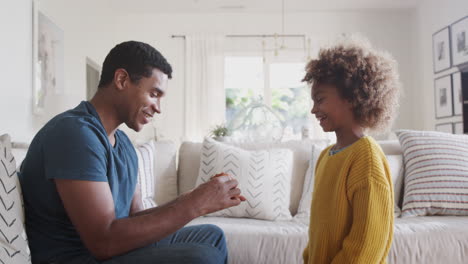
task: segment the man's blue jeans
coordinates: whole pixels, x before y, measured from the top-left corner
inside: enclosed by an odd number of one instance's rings
[[[214,225],[198,225],[183,228],[171,235],[158,242],[143,248],[138,249],[102,262],[100,264],[124,264],[128,263],[135,264],[220,264],[227,264],[227,252],[226,243],[223,231],[218,227]],[[66,260],[66,264],[100,263],[90,256],[81,256],[72,260]]]

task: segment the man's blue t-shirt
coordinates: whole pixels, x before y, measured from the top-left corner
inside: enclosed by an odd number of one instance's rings
[[[58,115],[48,122],[33,139],[19,174],[24,200],[26,220],[26,227],[33,263],[38,263],[43,261],[62,260],[75,256],[89,254],[67,214],[57,191],[53,179],[66,179],[108,182],[114,201],[116,218],[128,217],[137,180],[137,155],[128,137],[118,129],[115,134],[115,146],[111,145],[105,130],[95,109],[89,102],[83,101],[75,108]]]

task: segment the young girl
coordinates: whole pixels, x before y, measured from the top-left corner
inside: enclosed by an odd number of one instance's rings
[[[388,54],[373,50],[366,42],[349,41],[327,49],[322,49],[317,60],[310,61],[306,68],[305,81],[312,85],[311,94],[314,105],[311,111],[319,121],[324,131],[335,132],[337,141],[335,145],[330,146],[321,153],[315,169],[315,179],[309,231],[309,242],[303,253],[304,263],[324,264],[329,263],[357,263],[368,264],[385,263],[392,242],[393,232],[393,189],[391,177],[385,155],[372,137],[366,135],[367,130],[382,129],[389,125],[395,114],[398,99],[399,85],[396,63]]]

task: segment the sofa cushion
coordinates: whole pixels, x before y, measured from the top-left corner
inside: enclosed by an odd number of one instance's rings
[[[303,188],[302,192],[302,196],[298,208],[297,213],[293,218],[308,226],[310,221],[310,213],[314,183],[314,179],[315,171],[316,164],[321,152],[322,152],[323,148],[317,145],[312,145],[312,152],[310,157],[309,164],[307,171],[305,175]]]
[[[429,131],[421,131],[401,130],[396,132],[403,149],[405,166],[405,184],[402,213],[402,217],[412,216],[433,215],[468,215],[468,136],[462,135],[454,135],[446,133]]]
[[[403,162],[403,156],[401,155],[386,155],[390,170],[391,173],[394,190],[394,216],[398,218],[401,214],[401,209],[400,204],[402,193],[404,173]]]
[[[178,160],[179,160],[178,165],[177,175],[178,181],[178,194],[180,195],[189,191],[194,188],[197,179],[200,166],[201,147],[202,143],[196,142],[183,142],[180,147],[179,151]]]
[[[155,196],[155,200],[157,204],[164,204],[175,199],[178,195],[177,184],[177,175],[176,162],[177,150],[175,144],[171,141],[167,140],[159,141],[154,141],[155,152],[154,157]]]
[[[146,209],[157,205],[158,204],[163,204],[173,200],[178,196],[177,185],[176,156],[177,152],[174,143],[171,141],[157,141],[151,140],[145,143],[136,144],[135,149],[137,153],[139,161],[139,183],[143,178],[142,185],[140,185],[143,204]]]
[[[420,216],[422,217],[400,218],[395,219],[394,234],[392,246],[388,258],[389,263],[414,263],[437,264],[441,263],[454,264],[458,264],[467,263],[468,249],[468,217],[446,216]]]
[[[0,139],[0,181],[1,185],[0,190],[0,215],[1,219],[0,224],[0,260],[4,263],[18,264],[31,263],[30,258],[30,253],[24,226],[24,209],[22,205],[22,196],[16,169],[16,163],[11,151],[11,143],[9,135],[1,135]]]
[[[378,143],[381,148],[386,155],[403,155],[403,152],[401,148],[400,142],[397,140],[379,140]]]
[[[243,217],[270,220],[283,220],[290,219],[291,215],[289,210],[290,184],[292,168],[292,152],[287,149],[274,149],[254,151],[249,151],[215,141],[215,140],[208,138],[203,141],[200,168],[196,186],[209,181],[211,177],[218,173],[223,172],[227,173],[239,182],[238,186],[247,200],[239,205],[210,214],[212,216]]]
[[[329,140],[315,140],[307,139],[305,140],[293,140],[282,142],[259,143],[253,142],[228,142],[228,144],[248,150],[263,150],[275,148],[285,148],[291,150],[293,153],[293,168],[291,182],[290,205],[289,209],[292,215],[295,215],[303,192],[304,177],[308,167],[311,155],[312,145],[314,144],[323,148],[330,144]],[[201,143],[187,142],[183,142],[180,148],[179,153],[178,180],[179,194],[186,192],[193,188],[194,188],[198,174],[200,162],[201,148]]]
[[[301,223],[290,221],[267,221],[254,219],[209,217],[202,217],[194,220],[187,225],[208,224],[214,224],[220,227],[225,233],[228,250],[228,263],[233,264],[264,264],[279,263],[296,264],[303,263],[302,254],[308,240],[308,226]]]
[[[403,194],[403,182],[404,174],[403,153],[400,144],[398,140],[379,140],[378,142],[385,154],[389,165],[392,176],[392,180],[394,185],[394,195],[395,203],[394,207],[395,209],[394,213],[395,217],[401,216],[401,205]]]
[[[141,201],[144,209],[155,207],[156,205],[154,198],[154,190],[155,186],[154,181],[155,176],[154,173],[154,151],[155,153],[154,145],[154,141],[150,140],[149,142],[139,145],[135,147],[138,159],[138,186],[140,191],[141,197]]]
[[[275,263],[302,264],[302,253],[308,240],[307,230],[308,226],[295,221],[274,222],[251,219],[208,217],[193,219],[188,225],[207,224],[214,224],[222,228],[225,234],[229,253],[228,260],[229,264],[260,264]],[[468,217],[442,216],[425,216],[409,218],[395,218],[393,243],[388,256],[388,264],[411,263],[420,263],[435,264],[442,263],[459,264],[466,263],[466,257],[468,253]]]

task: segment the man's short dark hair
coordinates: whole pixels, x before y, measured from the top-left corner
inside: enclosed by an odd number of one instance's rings
[[[100,81],[98,87],[100,88],[106,86],[113,80],[115,71],[121,67],[127,71],[132,82],[138,82],[143,77],[150,77],[154,68],[157,68],[167,75],[168,75],[169,79],[172,78],[172,67],[162,55],[160,52],[150,45],[142,42],[134,41],[126,41],[128,42],[123,42],[115,46],[106,57],[103,64]]]

